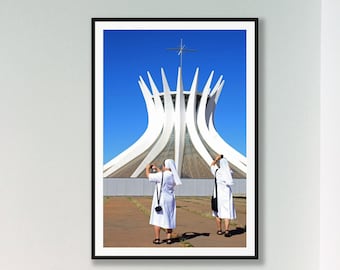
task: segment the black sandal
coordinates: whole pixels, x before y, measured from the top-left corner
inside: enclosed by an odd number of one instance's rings
[[[153,240],[153,244],[160,244],[161,243],[159,238]]]
[[[166,242],[168,244],[172,244],[172,240],[171,239],[167,239]]]
[[[231,237],[232,235],[230,231],[226,231],[224,234],[225,237]]]
[[[223,234],[222,230],[218,230],[217,233],[217,235],[222,235]]]

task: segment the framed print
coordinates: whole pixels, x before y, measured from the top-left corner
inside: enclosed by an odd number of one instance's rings
[[[257,95],[258,81],[257,61],[258,20],[254,18],[181,18],[146,19],[142,18],[92,18],[92,259],[129,259],[134,258],[175,259],[258,259],[257,136]],[[213,198],[218,204],[212,211]]]

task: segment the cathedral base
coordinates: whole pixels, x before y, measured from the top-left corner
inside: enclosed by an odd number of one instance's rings
[[[104,178],[104,188],[103,192],[104,196],[152,196],[154,189],[154,184],[150,183],[147,179],[143,178]],[[175,192],[177,196],[211,196],[213,189],[214,182],[213,179],[187,179],[183,178],[185,179],[181,179],[183,184],[177,187]],[[246,197],[246,179],[235,179],[232,188],[234,196],[239,196]]]

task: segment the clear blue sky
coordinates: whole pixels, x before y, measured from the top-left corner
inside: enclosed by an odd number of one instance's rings
[[[190,90],[191,85],[196,68],[200,68],[198,90],[201,92],[212,70],[215,72],[212,83],[212,87],[222,74],[225,81],[215,112],[215,127],[222,138],[242,154],[246,155],[246,32],[242,30],[205,31],[199,30],[135,30],[104,30],[104,164],[122,152],[139,139],[146,129],[148,120],[145,102],[138,84],[139,75],[149,85],[146,71],[150,72],[158,88],[162,93],[161,73],[160,69],[164,68],[171,90],[176,90],[179,57],[176,51],[171,51],[166,48],[179,47],[181,38],[186,49],[197,50],[194,52],[183,53],[183,82],[185,90]]]

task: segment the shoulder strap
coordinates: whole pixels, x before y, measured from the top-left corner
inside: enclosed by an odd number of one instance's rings
[[[217,186],[216,173],[218,169],[216,169],[215,172],[215,185],[216,199],[217,197]]]
[[[215,171],[215,184],[216,182],[216,174],[218,170],[217,168]]]
[[[163,171],[162,174],[162,178],[160,188],[160,192],[158,195],[158,189],[156,185],[156,188],[157,194],[158,206],[160,203],[160,198],[162,190],[163,178]]]

